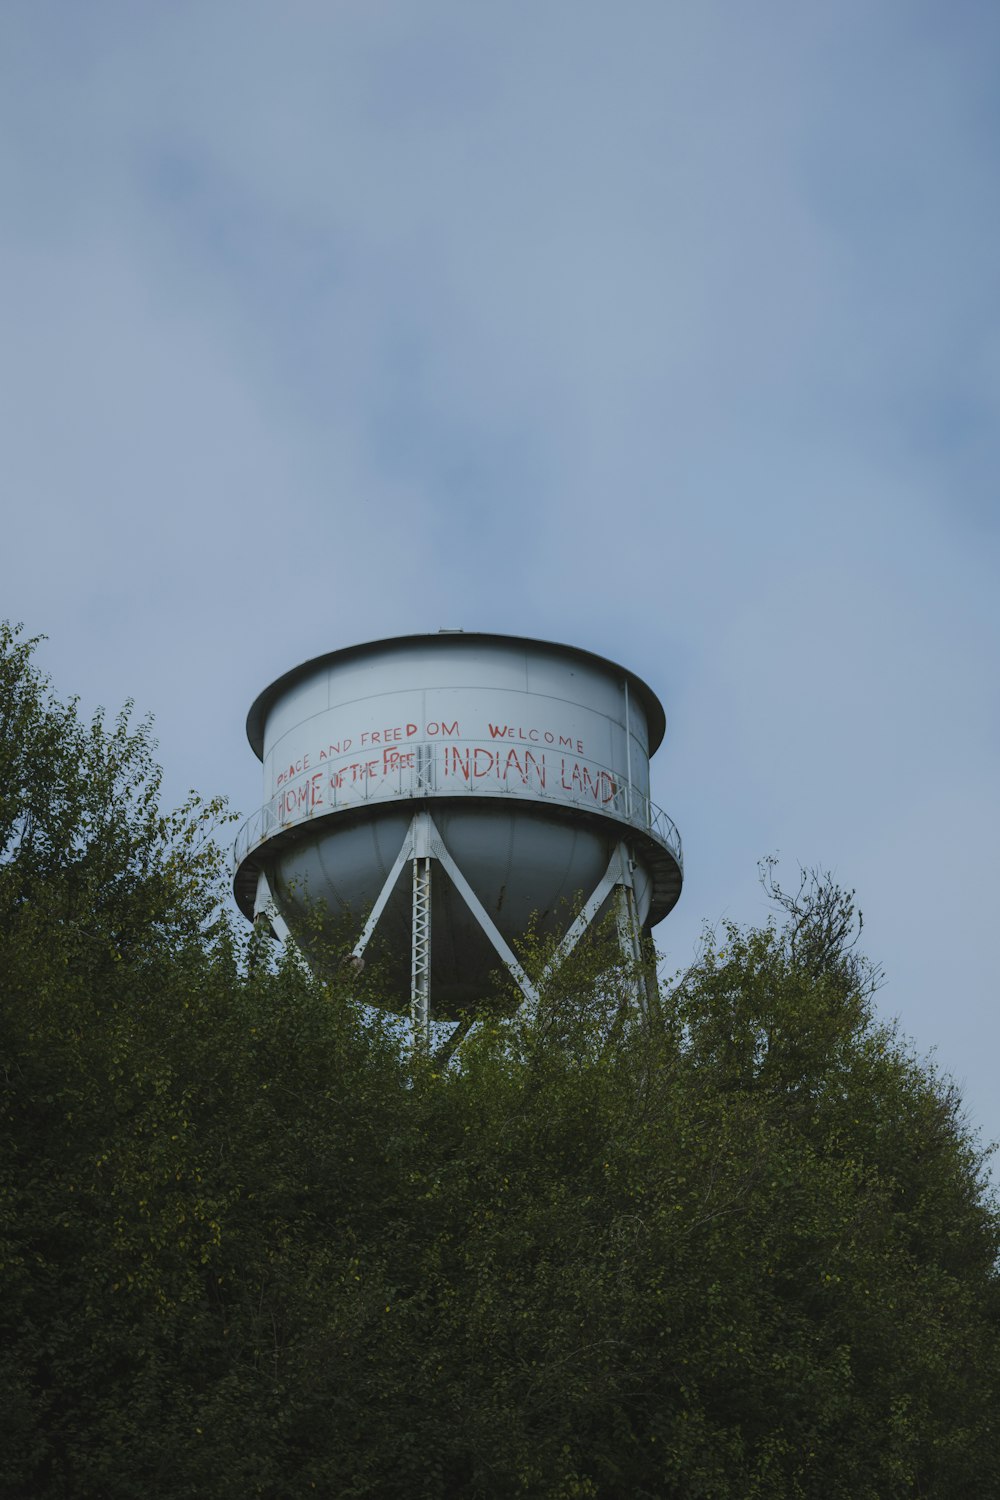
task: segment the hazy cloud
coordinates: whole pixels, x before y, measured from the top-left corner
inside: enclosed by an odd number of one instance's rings
[[[44,656],[63,690],[114,706],[129,694],[156,712],[171,796],[194,784],[252,810],[261,789],[241,720],[256,691],[300,658],[371,636],[457,624],[569,640],[629,663],[664,696],[670,727],[654,786],[686,837],[688,885],[660,940],[682,964],[705,918],[761,916],[754,862],[765,853],[834,867],[867,908],[871,949],[889,971],[884,1007],[966,1081],[972,1111],[996,1134],[991,918],[996,906],[999,406],[997,12],[979,3],[753,7],[556,3],[485,8],[449,3],[182,3],[159,7],[14,1],[0,15],[0,286],[5,334],[0,399],[4,492],[3,611],[52,636]]]

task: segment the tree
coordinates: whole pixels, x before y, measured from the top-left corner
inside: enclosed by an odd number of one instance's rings
[[[857,959],[850,896],[807,879],[783,925],[710,934],[699,961],[641,1014],[621,1006],[630,979],[597,943],[551,980],[538,1011],[479,1028],[446,1067],[411,1063],[376,1010],[377,975],[344,974],[330,985],[266,956],[267,939],[225,918],[210,809],[161,815],[148,726],[81,724],[74,704],[60,704],[31,665],[30,643],[11,631],[0,637],[2,814],[0,1012],[0,1402],[7,1428],[0,1450],[0,1492],[34,1500],[284,1496],[794,1497],[988,1497],[998,1495],[998,1221],[953,1088],[910,1054],[873,1011],[873,971]]]

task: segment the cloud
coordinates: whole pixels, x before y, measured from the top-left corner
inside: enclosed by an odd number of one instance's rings
[[[0,16],[0,296],[5,328],[0,449],[7,512],[1,572],[8,612],[53,636],[46,654],[62,688],[113,705],[130,693],[157,712],[170,792],[225,789],[249,812],[261,791],[241,720],[257,690],[299,659],[363,638],[456,624],[568,640],[628,663],[665,697],[670,728],[653,787],[685,834],[689,885],[662,938],[686,954],[704,917],[761,915],[755,859],[779,847],[787,860],[833,865],[869,912],[873,951],[900,980],[899,1010],[929,1046],[945,977],[955,978],[954,1063],[983,1111],[993,1094],[978,1028],[988,1006],[988,837],[996,827],[998,415],[996,109],[992,62],[1000,23],[987,8],[844,4],[824,15],[777,1],[749,10],[652,4],[517,6],[223,3],[77,6],[33,0]]]

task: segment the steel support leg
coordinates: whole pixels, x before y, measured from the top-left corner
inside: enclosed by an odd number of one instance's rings
[[[407,861],[414,853],[414,820],[411,824],[396,859],[371,911],[360,936],[352,951],[352,958],[361,959],[382,914],[395,888],[400,875]]]
[[[428,815],[429,827],[433,834],[430,849],[439,860],[483,932],[492,944],[527,1000],[537,1003],[538,994],[521,965],[464,876]]]
[[[641,1005],[646,997],[644,986],[640,978],[642,957],[639,922],[635,899],[631,857],[625,843],[619,843],[615,848],[604,875],[564,936],[546,972],[546,978],[573,950],[608,898],[613,895],[617,935],[623,959],[630,973],[630,985],[636,1002]]]
[[[626,868],[627,878],[619,888],[616,918],[621,949],[630,971],[630,987],[634,1001],[640,1010],[647,1013],[657,1013],[660,997],[655,964],[643,948],[641,924],[639,920],[631,863]]]
[[[633,884],[629,875],[628,883],[619,885],[616,892],[616,923],[619,943],[626,970],[626,982],[630,997],[635,1004],[642,1008],[646,1000],[642,975],[642,954],[638,921]]]
[[[309,966],[294,939],[287,924],[281,915],[272,894],[268,878],[265,872],[261,869],[258,878],[254,907],[254,923],[265,923],[275,939],[279,940],[295,960],[299,967],[310,973]]]
[[[638,925],[633,886],[623,884],[618,886],[616,894],[616,926],[623,959],[629,964],[636,965],[640,962],[641,954]]]
[[[427,855],[413,858],[411,997],[411,1016],[415,1049],[429,1053],[431,1037],[430,1014],[431,932],[431,857]]]
[[[592,894],[564,936],[554,955],[548,971],[553,969],[571,953],[613,890],[631,877],[628,873],[628,855],[623,845],[619,844],[615,848],[605,873]]]

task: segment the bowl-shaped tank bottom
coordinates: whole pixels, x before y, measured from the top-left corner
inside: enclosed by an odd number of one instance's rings
[[[447,848],[505,940],[514,948],[534,920],[539,932],[561,936],[604,875],[620,832],[614,823],[552,815],[548,810],[502,803],[472,808],[433,800],[427,804]],[[396,806],[351,822],[332,819],[312,827],[308,836],[269,855],[260,850],[279,909],[315,967],[335,963],[359,933],[402,847],[412,813]],[[502,962],[439,860],[432,860],[431,997],[435,1016],[445,1020],[474,1009],[493,988],[492,979]],[[412,868],[407,862],[381,918],[370,950],[380,962],[386,1008],[405,1011],[410,1003]],[[639,921],[647,920],[651,899],[651,877],[640,861],[633,875]]]

